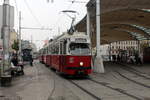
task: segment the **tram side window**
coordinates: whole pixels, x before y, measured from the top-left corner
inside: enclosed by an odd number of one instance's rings
[[[63,54],[63,43],[60,43],[60,54]]]
[[[54,46],[54,54],[56,54],[56,46]]]
[[[51,51],[52,52],[50,53],[55,54],[55,48],[52,44]]]
[[[48,50],[49,54],[52,54],[51,46],[49,46],[49,52]]]
[[[59,45],[53,45],[51,49],[51,53],[54,54],[59,54]]]
[[[63,54],[66,54],[66,50],[67,40],[65,40],[64,43],[63,50]]]
[[[46,54],[48,54],[48,46],[46,49]]]
[[[59,45],[56,45],[55,50],[55,54],[59,54]]]

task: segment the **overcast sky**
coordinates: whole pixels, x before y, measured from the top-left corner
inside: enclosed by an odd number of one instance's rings
[[[15,7],[15,27],[13,27],[17,30],[18,29],[19,11],[21,11],[22,17],[21,24],[22,22],[22,27],[39,27],[50,28],[53,30],[23,30],[22,28],[22,39],[25,40],[30,40],[31,42],[31,37],[33,41],[37,46],[37,48],[41,48],[43,44],[45,39],[49,39],[53,37],[54,36],[58,35],[65,31],[70,27],[71,22],[71,18],[70,18],[66,15],[62,13],[61,12],[61,11],[66,10],[74,10],[78,12],[80,14],[75,16],[77,17],[76,22],[76,23],[82,19],[86,14],[86,3],[74,3],[68,2],[72,0],[53,0],[55,2],[51,3],[51,1],[51,0],[49,0],[50,2],[48,3],[47,4],[47,0],[10,0],[10,4]],[[75,1],[87,2],[90,0],[76,0]],[[2,6],[3,1],[4,0],[1,0],[0,3]],[[59,32],[60,30],[60,33]]]

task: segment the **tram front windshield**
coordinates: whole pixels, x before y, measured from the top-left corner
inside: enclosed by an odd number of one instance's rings
[[[89,55],[90,53],[90,49],[88,44],[86,43],[72,43],[69,45],[69,49],[71,50],[69,50],[71,54],[76,55]]]

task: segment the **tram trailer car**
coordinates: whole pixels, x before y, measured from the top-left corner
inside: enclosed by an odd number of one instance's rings
[[[43,50],[45,50],[43,48],[39,50],[39,56],[38,54],[39,57],[38,58],[40,62],[40,63],[44,63],[44,54],[43,56],[44,52]]]
[[[70,34],[65,33],[62,35],[56,38],[52,41],[44,48],[46,52],[42,55],[46,55],[48,56],[44,56],[46,60],[45,64],[56,70],[61,73],[69,75],[87,75],[91,73],[92,72],[91,63],[91,53],[90,42],[90,38],[82,32],[76,32],[72,35],[68,35]]]
[[[30,61],[31,57],[31,51],[33,50],[29,49],[23,49],[22,52],[23,56],[21,57],[23,57],[23,61]]]
[[[39,57],[39,60],[42,64],[43,62],[43,56],[41,54]]]

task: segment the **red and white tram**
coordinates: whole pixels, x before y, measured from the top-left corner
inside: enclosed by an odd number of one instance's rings
[[[39,51],[41,51],[40,54],[41,54],[39,58],[40,58],[40,62],[45,63],[46,65],[51,67],[64,74],[72,75],[76,75],[80,74],[87,75],[91,73],[92,72],[91,63],[91,55],[90,42],[90,38],[82,32],[73,32],[75,33],[71,35],[66,33],[65,33],[60,36],[55,38],[54,40],[50,41],[49,42],[44,48]]]

